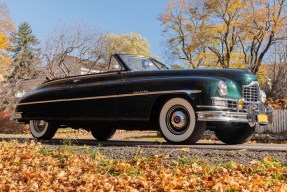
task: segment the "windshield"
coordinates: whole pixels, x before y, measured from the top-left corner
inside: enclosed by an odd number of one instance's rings
[[[160,70],[157,66],[153,61],[153,60],[148,57],[141,56],[135,55],[120,55],[120,56],[123,61],[128,67],[130,70],[135,71],[147,71],[156,70]]]

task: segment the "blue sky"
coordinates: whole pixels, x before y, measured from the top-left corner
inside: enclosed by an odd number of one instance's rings
[[[99,27],[102,31],[119,34],[123,34],[132,32],[139,33],[147,39],[151,45],[152,50],[152,54],[163,58],[163,47],[160,46],[162,39],[162,34],[161,32],[163,28],[157,18],[165,9],[169,0],[81,0],[0,0],[0,3],[6,3],[8,7],[10,15],[15,23],[15,26],[18,27],[20,23],[25,21],[29,23],[31,26],[35,35],[42,41],[44,41],[48,34],[57,26],[62,22],[66,24],[77,23],[83,23],[92,26]]]

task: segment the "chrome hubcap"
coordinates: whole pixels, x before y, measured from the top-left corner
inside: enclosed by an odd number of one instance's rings
[[[179,105],[175,105],[168,110],[166,117],[166,124],[168,129],[174,134],[179,135],[185,133],[189,126],[190,121],[190,117],[188,112],[186,108],[183,106]]]
[[[172,124],[174,128],[179,129],[185,126],[186,126],[187,123],[186,114],[185,114],[181,111],[175,111],[172,115],[171,120],[171,124]]]
[[[40,133],[46,128],[47,124],[47,122],[43,120],[34,120],[33,123],[35,131],[39,132]]]

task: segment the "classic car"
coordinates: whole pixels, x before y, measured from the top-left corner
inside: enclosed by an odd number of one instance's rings
[[[206,130],[214,131],[219,140],[227,144],[238,144],[243,143],[250,139],[255,130],[256,124],[267,124],[271,119],[272,111],[264,105],[266,94],[260,89],[258,81],[254,74],[245,69],[209,69],[175,70],[168,69],[164,64],[152,58],[143,56],[126,54],[114,54],[110,59],[105,71],[88,74],[56,79],[44,83],[32,92],[24,97],[18,102],[14,117],[18,122],[29,124],[32,135],[35,139],[47,140],[53,137],[59,127],[71,127],[75,129],[82,128],[91,132],[96,140],[106,140],[111,138],[117,129],[134,130],[159,130],[164,138],[169,142],[177,144],[192,144],[197,142]]]

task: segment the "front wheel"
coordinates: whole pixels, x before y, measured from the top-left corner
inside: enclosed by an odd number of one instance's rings
[[[194,144],[200,139],[204,132],[206,127],[206,122],[198,122],[196,116],[195,111],[193,107],[190,102],[185,99],[181,98],[172,98],[165,102],[160,111],[159,118],[159,126],[162,136],[168,141],[172,143],[179,144]]]
[[[246,124],[242,124],[238,127],[236,128],[232,128],[232,124],[228,127],[222,129],[214,130],[215,134],[219,140],[225,143],[226,144],[241,144],[246,142],[251,139],[255,131],[256,127],[257,126],[250,126],[247,122]],[[222,127],[224,127],[223,125]]]
[[[43,120],[30,120],[29,125],[31,133],[34,138],[38,140],[47,140],[52,139],[56,132],[58,128],[57,126],[49,122],[47,122]]]
[[[116,130],[117,129],[104,129],[94,128],[96,129],[91,129],[91,132],[94,138],[100,141],[103,141],[111,139],[114,134],[115,134]]]

